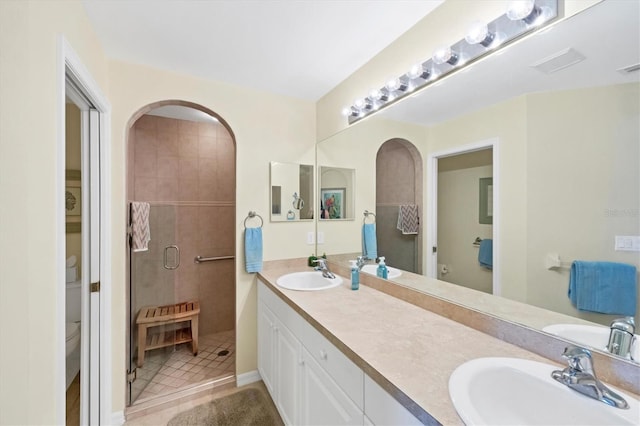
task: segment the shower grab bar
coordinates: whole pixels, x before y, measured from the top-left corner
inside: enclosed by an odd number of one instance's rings
[[[201,256],[196,256],[194,259],[194,263],[198,264],[200,263],[212,261],[226,260],[231,259],[235,259],[235,256],[231,255],[232,256],[228,256],[210,257],[206,258]]]
[[[180,265],[180,251],[178,246],[174,245],[171,245],[164,248],[164,268],[169,270],[173,270],[177,269]],[[175,249],[176,253],[175,258],[175,265],[173,266],[169,266],[168,261],[168,250],[171,249]]]

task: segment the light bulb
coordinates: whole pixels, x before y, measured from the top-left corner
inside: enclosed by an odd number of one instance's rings
[[[405,91],[408,87],[406,83],[399,78],[393,78],[388,81],[385,86],[390,92],[397,91],[397,90],[401,91]]]
[[[495,33],[490,33],[486,23],[479,21],[475,21],[477,22],[472,23],[470,27],[465,36],[465,40],[471,45],[480,44],[485,47],[489,47],[495,39]]]
[[[344,107],[341,112],[342,116],[346,117],[350,116],[352,111],[351,108],[352,107]]]
[[[378,89],[372,89],[369,93],[369,97],[374,100],[379,100],[382,98],[382,94],[380,90]]]
[[[354,105],[357,109],[361,110],[366,107],[366,102],[362,99],[358,99],[354,101]]]
[[[448,63],[453,66],[458,62],[458,55],[452,51],[451,47],[448,46],[437,49],[434,53],[432,58],[434,63],[440,65],[446,63]]]
[[[523,20],[527,24],[532,24],[538,17],[541,13],[541,9],[535,6],[535,0],[514,0],[509,3],[507,9],[506,14],[509,19],[515,21],[519,20]]]
[[[430,77],[430,72],[421,64],[416,64],[412,66],[412,67],[409,71],[408,75],[413,79],[420,78],[426,80]]]

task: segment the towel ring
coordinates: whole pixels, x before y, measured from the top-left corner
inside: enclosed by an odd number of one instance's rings
[[[244,226],[245,230],[247,228],[246,223],[250,218],[258,217],[260,220],[260,226],[258,227],[262,228],[263,224],[263,220],[262,217],[255,212],[253,211],[249,211],[248,216],[245,218],[244,222]]]
[[[365,210],[363,214],[364,214],[363,224],[364,223],[366,223],[366,221],[369,216],[373,216],[373,222],[370,223],[375,223],[376,217],[374,213],[370,212],[367,210]]]

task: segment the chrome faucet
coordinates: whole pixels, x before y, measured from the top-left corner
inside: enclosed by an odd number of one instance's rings
[[[635,325],[633,317],[625,317],[623,318],[615,319],[610,326],[610,334],[607,346],[608,352],[624,357],[629,357],[633,360],[631,349],[634,342]]]
[[[364,256],[358,256],[356,259],[356,264],[359,270],[363,270],[362,269],[367,262],[369,260]]]
[[[552,372],[551,376],[557,381],[567,386],[576,391],[614,407],[624,409],[630,408],[628,403],[619,395],[614,392],[597,379],[593,366],[591,354],[587,349],[575,346],[567,346],[562,356],[568,361],[569,366],[563,370],[556,370]]]
[[[329,269],[326,259],[321,258],[319,259],[314,260],[318,265],[314,269],[322,271],[322,276],[326,278],[333,279],[335,278],[335,276]]]

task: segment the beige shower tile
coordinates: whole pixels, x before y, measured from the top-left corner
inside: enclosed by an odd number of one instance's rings
[[[177,200],[178,196],[178,180],[174,177],[162,177],[157,179],[157,201],[173,201]]]
[[[218,138],[223,138],[232,139],[231,133],[229,131],[224,125],[220,124],[217,127],[217,134]]]
[[[179,171],[178,175],[180,179],[193,180],[197,180],[198,178],[199,163],[198,158],[194,157],[190,158],[180,157],[179,160]]]
[[[177,133],[159,133],[157,136],[157,147],[159,156],[179,156],[178,137]]]
[[[219,124],[216,122],[198,122],[198,132],[199,136],[210,136],[215,137],[217,134]]]
[[[155,130],[157,127],[157,118],[156,116],[148,115],[143,115],[134,123],[134,127],[137,129],[148,129]]]
[[[178,142],[179,156],[182,157],[197,157],[199,153],[199,144],[197,135],[187,135],[179,134]]]
[[[179,201],[198,201],[198,183],[197,179],[187,179],[179,178],[179,186],[180,190],[178,195]]]
[[[217,155],[217,145],[215,136],[205,136],[199,135],[199,158],[215,158]]]
[[[198,224],[198,216],[200,207],[194,206],[179,206],[177,212],[178,212],[177,219],[176,235],[179,246],[195,246],[198,240],[198,235],[200,232]]]
[[[141,148],[151,150],[157,149],[157,134],[155,130],[149,129],[139,128],[135,128],[135,145],[136,149]]]
[[[198,122],[193,121],[181,120],[177,120],[178,122],[178,131],[181,136],[186,135],[190,135],[197,136],[198,134]]]
[[[177,181],[179,166],[179,158],[176,156],[162,156],[158,155],[157,162],[157,177],[162,178],[172,178]]]
[[[218,198],[217,193],[217,185],[213,184],[209,184],[201,182],[199,182],[198,199],[200,201],[216,201]]]
[[[156,127],[159,134],[165,133],[169,133],[178,134],[178,120],[170,118],[162,117],[156,117]]]
[[[145,177],[139,177],[135,179],[134,190],[134,196],[135,200],[140,201],[152,201],[156,200],[157,196],[157,181],[155,177],[151,178]]]
[[[199,165],[198,174],[199,172],[199,178],[201,182],[210,183],[214,183],[216,178],[216,171],[218,167],[218,162],[216,158],[200,158]]]
[[[146,149],[139,149],[139,147],[136,147],[135,163],[134,168],[134,177],[156,177],[157,173],[157,159],[155,153],[150,151]]]

